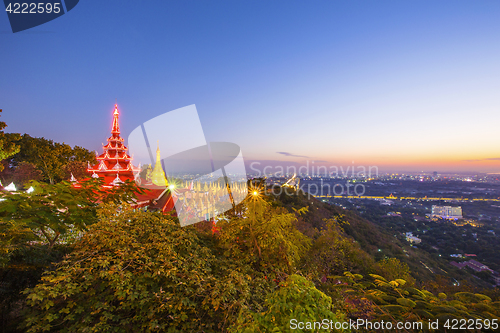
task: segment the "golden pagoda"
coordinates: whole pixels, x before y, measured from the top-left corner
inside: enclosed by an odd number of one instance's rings
[[[167,187],[168,186],[168,182],[165,176],[165,174],[161,164],[161,159],[160,155],[159,142],[157,146],[155,167],[154,168],[151,176],[151,180],[154,185]]]

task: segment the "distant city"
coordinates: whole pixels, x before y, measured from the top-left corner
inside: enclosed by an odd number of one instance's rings
[[[428,182],[439,181],[453,181],[476,182],[483,182],[487,183],[494,182],[500,182],[500,173],[496,174],[490,173],[443,173],[433,172],[411,173],[381,173],[377,175],[366,176],[364,175],[356,175],[352,176],[351,172],[347,172],[339,175],[323,174],[299,174],[299,176],[305,180],[339,179],[344,179],[366,181],[377,181],[400,180],[407,180]],[[287,173],[282,175],[267,175],[269,179],[274,179],[278,181],[293,176],[293,173]],[[252,177],[257,176],[254,174],[250,174],[247,176]]]

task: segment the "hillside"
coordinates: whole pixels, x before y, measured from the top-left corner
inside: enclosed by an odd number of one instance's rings
[[[321,202],[302,193],[274,195],[263,190],[252,190],[243,203],[219,217],[215,225],[208,221],[182,228],[174,215],[162,215],[159,212],[135,211],[121,200],[92,206],[82,220],[93,222],[80,229],[81,236],[53,247],[38,234],[32,234],[31,214],[26,215],[26,207],[46,198],[38,195],[23,194],[23,197],[6,193],[1,204],[2,231],[11,234],[21,231],[23,236],[40,236],[36,242],[26,242],[24,237],[9,245],[9,256],[3,257],[2,286],[8,287],[0,291],[5,298],[2,304],[2,321],[5,332],[298,332],[291,325],[292,322],[320,322],[326,320],[333,325],[330,331],[351,332],[351,331],[370,332],[366,327],[349,328],[342,325],[350,320],[384,321],[396,326],[397,322],[413,322],[428,326],[430,320],[440,320],[441,327],[450,319],[476,318],[491,321],[500,318],[499,291],[481,290],[463,283],[453,287],[449,279],[422,269],[422,261],[428,265],[442,265],[426,257],[420,250],[411,248],[397,237],[355,213]],[[33,259],[45,255],[36,272],[27,270]],[[71,184],[44,185],[47,191],[56,188],[69,191]],[[45,212],[46,216],[60,213],[56,208]],[[423,330],[419,328],[404,330],[413,333]],[[75,199],[71,196],[64,197],[69,203]],[[19,215],[18,207],[23,206],[24,213]],[[14,272],[19,281],[11,280]],[[63,223],[55,217],[55,225]]]
[[[363,217],[354,210],[348,210],[338,206],[327,203],[301,192],[291,196],[283,195],[277,197],[280,202],[291,211],[304,207],[309,207],[309,211],[303,216],[299,216],[297,224],[299,230],[311,237],[319,230],[325,226],[324,219],[333,218],[338,220],[343,230],[343,236],[359,244],[361,250],[365,253],[375,262],[388,258],[396,258],[408,265],[413,276],[418,284],[424,285],[439,278],[443,282],[443,276],[449,285],[444,287],[453,289],[457,281],[479,289],[492,287],[487,283],[479,280],[466,270],[460,270],[450,265],[448,260],[434,256],[423,250],[409,244],[401,234],[395,233],[388,227],[376,224]]]

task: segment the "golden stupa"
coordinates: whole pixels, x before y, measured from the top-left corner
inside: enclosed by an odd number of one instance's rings
[[[161,164],[161,159],[160,155],[159,142],[158,144],[156,154],[156,160],[154,168],[151,176],[151,180],[154,185],[167,187],[168,186],[168,182],[165,176],[165,174]]]

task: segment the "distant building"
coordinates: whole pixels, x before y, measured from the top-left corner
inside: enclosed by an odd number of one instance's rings
[[[491,273],[495,273],[495,271],[494,271],[487,266],[473,259],[468,261],[458,263],[454,261],[450,262],[450,264],[460,269],[463,269],[464,267],[468,267],[477,272],[485,271],[489,271]]]
[[[443,206],[433,205],[432,208],[432,212],[431,217],[437,217],[445,219],[457,219],[462,218],[462,209],[461,207]]]
[[[496,284],[496,286],[500,286],[500,276],[498,275],[493,275],[492,277],[494,281]]]
[[[421,243],[421,239],[417,237],[413,236],[412,232],[407,232],[405,235],[408,242],[417,244]]]
[[[397,212],[389,212],[388,211],[387,216],[396,217],[401,217],[401,213]]]

